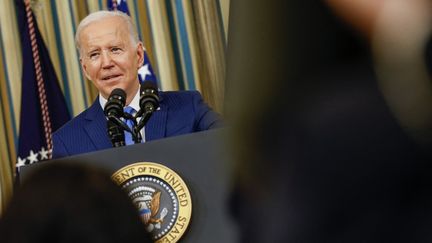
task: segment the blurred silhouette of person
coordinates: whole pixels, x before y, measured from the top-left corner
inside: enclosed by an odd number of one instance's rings
[[[146,232],[145,227],[139,217],[138,211],[133,204],[130,198],[111,180],[109,175],[95,168],[77,164],[52,163],[44,164],[32,174],[17,188],[0,221],[0,232],[1,242],[27,243],[36,242],[152,242]]]
[[[228,116],[235,121],[235,142],[238,155],[238,190],[234,196],[234,214],[238,220],[243,242],[432,242],[432,196],[430,192],[432,184],[430,118],[430,76],[425,75],[424,62],[420,62],[430,27],[430,1],[367,1],[363,0],[331,1],[298,0],[269,2],[251,1],[236,1],[231,5],[228,53],[227,83],[232,86],[232,113]]]

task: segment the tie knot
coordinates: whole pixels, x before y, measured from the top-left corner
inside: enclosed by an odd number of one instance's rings
[[[129,114],[132,115],[137,111],[132,107],[130,106],[126,106],[124,109],[124,112]]]

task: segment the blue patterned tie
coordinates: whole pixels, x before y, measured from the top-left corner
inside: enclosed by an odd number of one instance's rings
[[[133,137],[132,139],[132,134],[126,131],[125,132],[125,141],[126,145],[134,144]],[[135,113],[136,112],[135,109],[129,106],[127,106],[124,108],[124,112],[129,114],[133,116]],[[133,130],[133,126],[134,124],[132,119],[125,119],[125,121],[128,126],[131,130]]]

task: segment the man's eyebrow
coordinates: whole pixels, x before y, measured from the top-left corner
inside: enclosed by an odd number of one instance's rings
[[[87,53],[91,53],[99,50],[101,48],[95,47],[90,47],[86,53],[89,54]]]

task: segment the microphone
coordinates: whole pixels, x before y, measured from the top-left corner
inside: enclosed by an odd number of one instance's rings
[[[126,95],[125,91],[119,88],[117,88],[112,91],[104,108],[104,112],[105,114],[108,118],[113,117],[119,118],[124,116],[123,108],[125,105],[126,99]]]
[[[153,82],[147,81],[146,81],[141,84],[140,91],[140,98],[139,102],[140,106],[140,111],[136,114],[136,118],[137,117],[143,116],[139,123],[136,127],[136,131],[139,132],[145,125],[153,113],[159,106],[159,100],[158,91],[156,86]]]
[[[125,141],[124,130],[131,130],[119,119],[124,116],[123,107],[125,106],[126,98],[126,92],[119,88],[117,88],[112,91],[104,108],[104,115],[108,118],[107,123],[107,132],[110,139],[114,147],[125,146]]]
[[[118,147],[125,146],[125,140],[124,129],[119,126],[114,122],[110,120],[107,120],[107,131],[113,146],[114,147]]]
[[[137,117],[141,116],[143,113],[154,112],[159,106],[159,100],[158,91],[156,86],[153,82],[149,81],[146,81],[141,84],[140,89],[140,101],[139,99],[140,111],[137,113]]]

